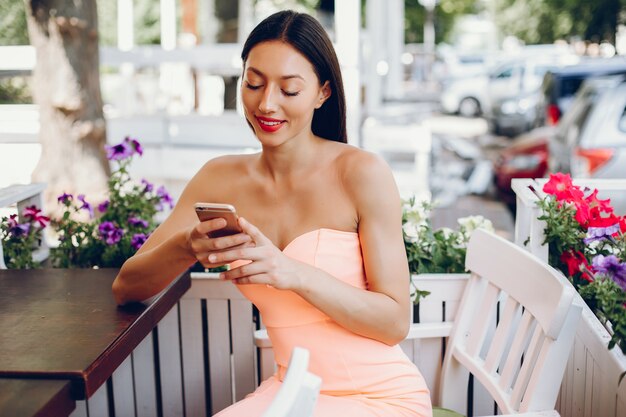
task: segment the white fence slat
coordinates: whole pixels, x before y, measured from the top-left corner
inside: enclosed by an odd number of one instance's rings
[[[130,354],[115,371],[112,376],[112,381],[114,405],[115,416],[126,416],[131,417],[135,415],[135,408],[132,360]]]
[[[573,396],[572,401],[571,417],[583,417],[584,412],[585,390],[586,358],[587,360],[586,350],[582,344],[574,344],[573,349],[573,359],[572,366],[573,364],[572,392]]]
[[[583,417],[592,417],[593,388],[593,378],[589,378],[589,376],[593,376],[593,372],[594,364],[593,358],[586,349],[584,352],[586,357],[585,362],[585,385],[584,404]],[[573,349],[576,349],[577,340],[575,340],[575,344]]]
[[[183,367],[185,406],[186,415],[196,417],[206,417],[206,410],[204,365],[203,344],[202,313],[201,301],[197,299],[188,299],[184,297],[179,302],[180,307],[181,343]],[[196,281],[192,281],[194,286]]]
[[[84,400],[80,400],[82,401],[76,401],[76,407],[69,417],[88,417],[87,404],[88,403]]]
[[[176,304],[163,318],[158,325],[159,362],[160,368],[160,382],[161,398],[163,417],[184,417],[183,405],[181,359],[179,336],[178,306]]]
[[[155,362],[153,346],[153,337],[151,332],[135,349],[132,354],[132,359],[135,388],[135,399],[136,403],[137,417],[153,417],[157,415],[156,392],[155,369]]]
[[[89,417],[109,417],[108,401],[107,396],[107,384],[105,383],[100,386],[92,396],[87,400],[87,404],[88,412]]]
[[[254,333],[252,306],[249,301],[243,301],[231,300],[230,304],[231,328],[234,371],[235,391],[235,401],[239,401],[254,390],[256,385],[256,378],[255,349],[253,337]]]
[[[228,300],[212,300],[207,303],[208,337],[209,343],[209,359],[210,385],[212,412],[214,414],[232,404],[232,382],[230,365],[231,361],[230,354],[230,339],[228,317]]]

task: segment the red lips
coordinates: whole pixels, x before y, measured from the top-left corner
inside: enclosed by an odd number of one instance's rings
[[[278,131],[282,127],[285,122],[284,120],[275,119],[266,117],[259,116],[255,116],[257,120],[259,126],[263,131],[271,133]]]

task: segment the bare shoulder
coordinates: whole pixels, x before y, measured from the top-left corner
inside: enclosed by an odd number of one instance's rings
[[[348,192],[354,192],[358,193],[365,192],[376,192],[393,191],[396,187],[392,172],[386,161],[378,155],[349,145],[340,155],[337,160],[342,180]]]
[[[208,161],[203,165],[189,182],[184,192],[185,196],[189,195],[190,198],[199,201],[208,201],[207,199],[214,201],[219,201],[226,191],[233,188],[238,185],[237,182],[245,179],[255,155],[246,154],[244,155],[226,155],[217,157]]]

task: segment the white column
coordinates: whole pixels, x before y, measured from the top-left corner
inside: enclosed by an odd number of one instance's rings
[[[254,18],[253,2],[250,0],[239,0],[238,7],[238,43],[243,44],[251,31],[252,31],[254,24],[253,22]]]
[[[119,49],[125,51],[132,49],[134,45],[134,17],[133,0],[117,0],[117,44]]]
[[[389,71],[386,79],[385,98],[398,99],[404,95],[403,92],[404,68],[401,60],[404,49],[404,0],[387,0],[387,9],[388,13],[387,18],[387,59]]]
[[[160,13],[161,35],[161,45],[163,49],[170,50],[176,48],[177,42],[177,38],[176,23],[177,19],[176,0],[160,0]]]
[[[367,38],[366,47],[364,51],[365,55],[366,92],[365,93],[367,115],[369,116],[375,113],[382,103],[382,77],[386,74],[385,69],[386,62],[385,55],[385,35],[386,5],[384,1],[380,0],[368,0],[366,3],[366,18]]]
[[[347,134],[349,143],[358,146],[360,142],[360,91],[359,66],[360,44],[360,0],[342,0],[335,2],[335,21],[336,51],[338,55],[342,71],[346,99],[347,121]]]
[[[215,0],[199,0],[199,6],[200,20],[199,18],[200,30],[201,44],[213,44],[216,42],[219,22],[215,16]]]

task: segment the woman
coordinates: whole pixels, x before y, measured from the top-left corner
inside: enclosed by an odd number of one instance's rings
[[[112,287],[118,303],[147,299],[167,286],[172,279],[198,260],[207,268],[231,263],[230,270],[221,274],[221,279],[230,280],[259,308],[273,343],[278,372],[244,400],[217,414],[221,417],[258,416],[267,408],[280,386],[293,346],[303,346],[311,352],[310,371],[322,377],[322,387],[315,416],[431,416],[429,391],[418,371],[397,345],[407,334],[409,323],[409,275],[401,231],[401,203],[391,172],[380,158],[346,144],[344,92],[338,62],[331,43],[319,22],[307,15],[284,10],[269,17],[252,31],[241,52],[244,65],[241,95],[246,119],[263,147],[259,154],[226,156],[209,161],[191,180],[172,213],[134,256],[125,263]],[[197,202],[229,203],[237,208],[242,233],[211,239],[206,234],[226,226],[224,218],[198,222],[193,206]]]

